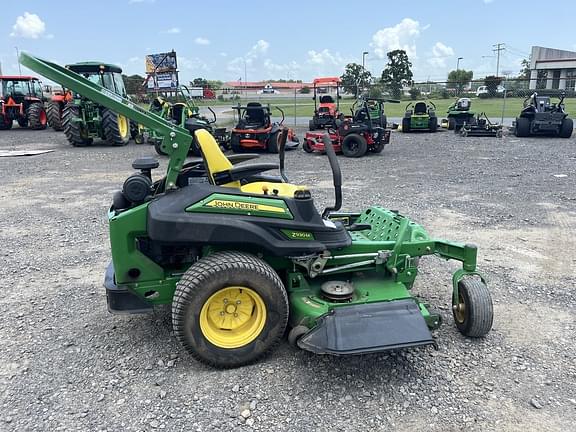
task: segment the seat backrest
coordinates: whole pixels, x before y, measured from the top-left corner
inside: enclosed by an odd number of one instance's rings
[[[213,174],[229,170],[234,166],[232,164],[224,154],[213,136],[206,129],[199,129],[194,132],[194,135],[201,150],[205,164],[206,169],[208,173],[210,182],[215,185]],[[240,188],[241,185],[239,181],[234,181],[220,186]]]
[[[320,97],[320,103],[334,103],[334,99],[329,95],[324,95]]]
[[[174,103],[172,107],[172,119],[176,121],[178,125],[182,123],[183,118],[182,116],[186,108],[186,105],[182,103]]]
[[[425,103],[423,102],[417,102],[414,107],[414,114],[426,114],[427,112],[427,107]]]

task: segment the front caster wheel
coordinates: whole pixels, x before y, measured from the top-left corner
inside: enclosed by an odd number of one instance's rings
[[[487,334],[491,329],[493,322],[493,306],[491,296],[487,287],[481,280],[473,279],[463,279],[458,284],[458,298],[456,302],[453,298],[452,310],[456,326],[463,335],[470,337],[481,337]]]
[[[297,343],[300,338],[305,334],[309,332],[311,330],[307,327],[302,325],[299,325],[291,329],[288,335],[288,340],[289,344],[295,348],[299,348]]]

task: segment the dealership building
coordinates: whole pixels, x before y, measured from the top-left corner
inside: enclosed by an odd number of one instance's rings
[[[530,89],[543,89],[576,90],[576,52],[537,46],[533,46],[531,53],[531,62],[530,67],[531,71],[530,82]]]

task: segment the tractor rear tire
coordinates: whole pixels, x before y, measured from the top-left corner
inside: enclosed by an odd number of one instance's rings
[[[573,120],[568,118],[565,118],[562,123],[560,129],[559,134],[558,136],[562,138],[570,138],[572,134],[573,130]]]
[[[381,140],[379,143],[375,144],[369,148],[369,151],[373,153],[381,153],[384,149],[385,145]]]
[[[47,128],[48,121],[46,111],[42,102],[37,102],[29,105],[26,111],[26,116],[28,120],[28,127],[33,130],[43,130]]]
[[[357,158],[362,156],[366,154],[368,147],[366,139],[362,136],[354,133],[355,134],[350,134],[345,137],[342,142],[342,153],[347,157]]]
[[[456,122],[454,118],[449,118],[448,121],[448,130],[455,130],[456,124]]]
[[[235,153],[242,153],[243,149],[240,143],[240,136],[237,134],[232,133],[230,139],[230,144],[231,150]]]
[[[113,146],[123,146],[127,145],[130,139],[130,128],[129,119],[108,109],[103,109],[102,114],[102,128],[106,141]]]
[[[248,253],[232,251],[214,253],[199,260],[188,269],[177,284],[172,303],[172,320],[175,337],[194,358],[208,365],[219,368],[232,368],[254,363],[268,354],[281,342],[288,323],[289,307],[287,292],[281,280],[273,268],[264,261]]]
[[[13,124],[13,120],[7,119],[4,116],[0,115],[0,130],[7,130],[11,129]]]
[[[516,118],[516,122],[515,126],[514,133],[516,137],[528,137],[530,134],[530,120],[526,118],[520,117],[521,118]]]
[[[82,147],[90,145],[92,141],[87,132],[81,118],[79,107],[70,103],[64,107],[62,116],[63,122],[63,130],[70,144],[76,147]]]
[[[453,299],[453,313],[456,326],[461,333],[466,336],[475,338],[485,336],[490,330],[493,323],[493,305],[490,293],[484,282],[478,279],[463,279],[458,284],[458,301],[455,305]]]
[[[48,120],[48,124],[53,130],[57,131],[61,131],[64,129],[62,116],[63,112],[62,106],[57,102],[51,102],[47,104],[46,112]]]
[[[438,121],[437,117],[430,117],[429,122],[429,128],[430,132],[436,132],[438,127]]]
[[[403,118],[402,121],[402,133],[406,133],[410,132],[411,119],[409,118]]]
[[[269,153],[276,154],[279,152],[279,142],[280,132],[279,130],[275,132],[270,134],[269,139],[267,143],[267,149]]]

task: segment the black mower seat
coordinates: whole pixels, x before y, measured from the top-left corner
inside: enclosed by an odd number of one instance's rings
[[[320,103],[335,103],[334,99],[329,95],[324,95],[320,97]]]
[[[415,104],[414,109],[414,114],[417,115],[422,115],[427,113],[427,107],[425,103],[423,102],[419,102]]]
[[[264,195],[274,191],[275,195],[292,198],[296,191],[307,190],[307,187],[287,183],[265,182],[251,182],[242,186],[241,180],[256,175],[261,172],[277,168],[277,166],[272,164],[255,164],[251,170],[249,166],[234,167],[230,161],[224,154],[212,135],[207,131],[203,129],[199,129],[194,132],[197,141],[201,149],[209,177],[211,183],[225,187],[236,188],[243,192],[253,194]]]

